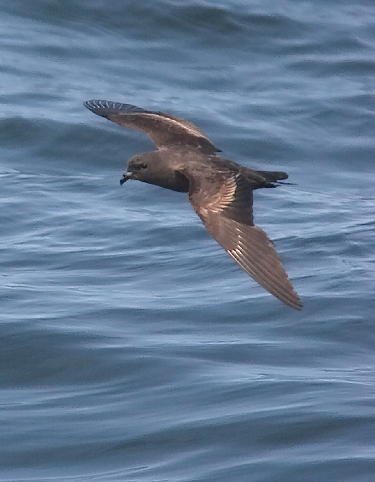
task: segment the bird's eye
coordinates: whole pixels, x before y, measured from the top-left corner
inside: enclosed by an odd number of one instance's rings
[[[146,169],[147,168],[147,164],[146,163],[142,163],[140,166],[141,169]]]

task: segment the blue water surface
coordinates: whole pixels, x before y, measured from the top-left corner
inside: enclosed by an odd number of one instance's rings
[[[15,0],[0,4],[1,82],[0,147],[1,230],[0,339],[0,481],[132,481],[373,482],[375,470],[374,243],[375,5],[369,1],[222,0],[154,1]],[[155,148],[146,136],[93,115],[82,104],[91,98],[107,99],[172,113],[196,123],[222,151],[223,156],[255,169],[287,171],[292,184],[255,192],[254,221],[270,235],[305,306],[300,313],[279,302],[242,271],[207,233],[185,195],[133,181],[119,187],[128,157]]]

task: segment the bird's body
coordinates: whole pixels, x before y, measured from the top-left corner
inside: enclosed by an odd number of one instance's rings
[[[136,155],[128,161],[127,171],[121,180],[121,184],[130,178],[179,192],[188,192],[189,200],[209,232],[238,264],[260,284],[271,293],[285,303],[297,309],[302,309],[302,304],[290,281],[272,242],[263,230],[253,224],[253,190],[264,187],[275,187],[275,182],[289,178],[286,173],[253,170],[226,159],[217,154],[218,150],[201,130],[189,122],[166,113],[148,111],[126,104],[95,100],[86,102],[85,106],[95,113],[124,126],[139,130],[149,136],[156,143],[157,150]]]

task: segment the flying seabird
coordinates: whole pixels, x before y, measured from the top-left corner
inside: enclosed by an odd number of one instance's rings
[[[145,110],[132,105],[102,100],[91,100],[83,103],[89,110],[120,125],[140,131],[150,137],[157,147],[156,151],[141,153],[129,159],[126,172],[120,182],[122,184],[129,179],[138,180],[180,192],[187,192],[190,202],[211,235],[250,276],[279,300],[298,310],[302,310],[302,303],[285,270],[272,242],[264,231],[253,223],[253,190],[266,187],[275,187],[277,182],[289,178],[286,173],[253,170],[226,159],[216,153],[221,152],[200,129],[186,120],[164,112]]]

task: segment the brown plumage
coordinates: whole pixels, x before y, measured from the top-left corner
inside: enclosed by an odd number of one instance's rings
[[[275,182],[289,178],[285,172],[256,171],[237,164],[218,155],[219,151],[202,131],[188,121],[166,113],[143,110],[135,106],[107,101],[93,100],[85,103],[85,106],[95,113],[121,125],[141,131],[150,137],[157,147],[157,151],[138,154],[128,161],[127,171],[121,180],[121,184],[130,178],[159,186],[172,190],[189,193],[189,200],[209,232],[239,265],[262,286],[281,301],[298,310],[302,309],[302,302],[293,287],[272,242],[264,231],[253,224],[253,190],[264,187],[275,187]]]

